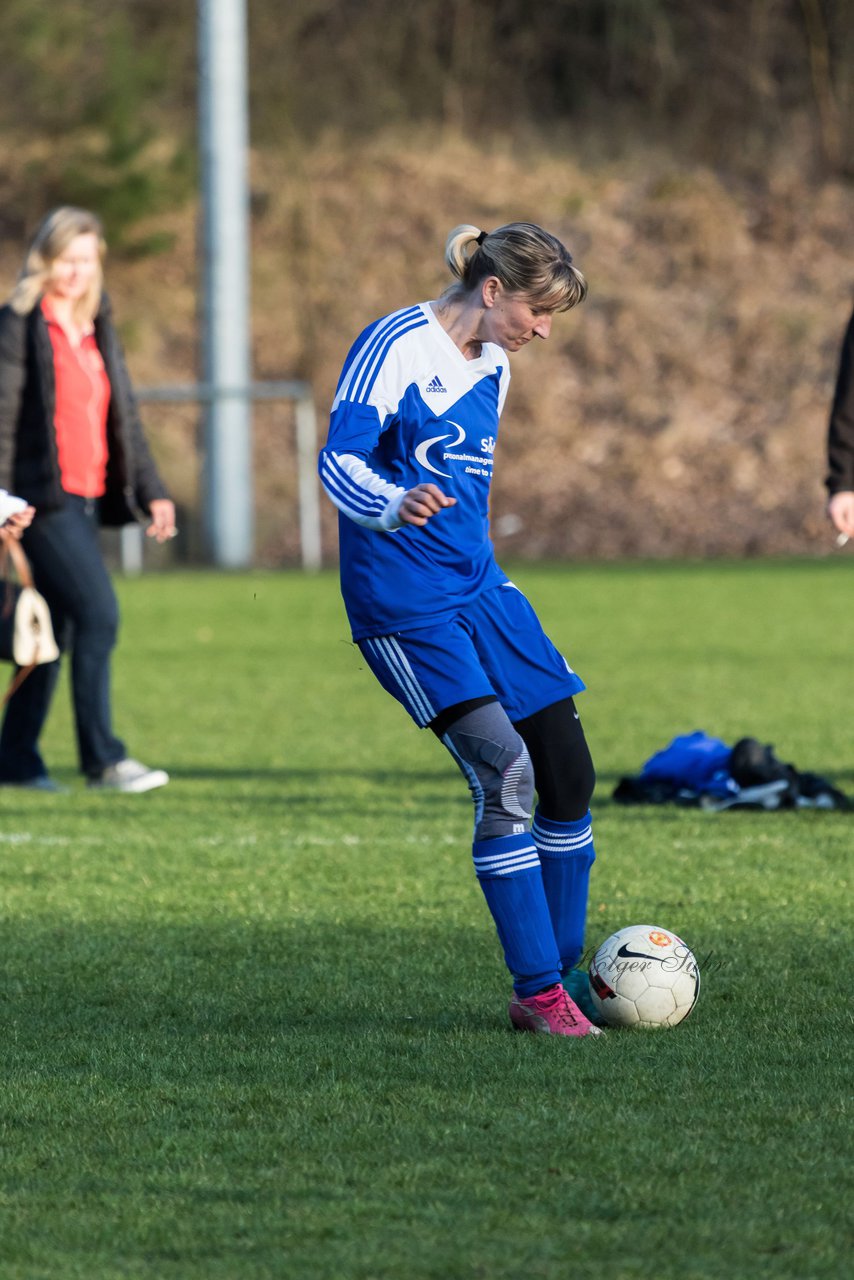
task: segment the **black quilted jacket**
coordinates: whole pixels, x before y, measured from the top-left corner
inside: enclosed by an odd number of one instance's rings
[[[52,347],[48,328],[38,304],[28,316],[19,316],[7,305],[0,308],[0,487],[22,497],[42,512],[60,508],[65,501],[61,485],[55,429],[55,384]],[[112,322],[109,301],[105,296],[95,322],[95,336],[112,389],[107,424],[108,458],[106,493],[100,504],[100,520],[106,525],[121,525],[145,518],[152,500],[168,496],[145,440],[120,341]]]

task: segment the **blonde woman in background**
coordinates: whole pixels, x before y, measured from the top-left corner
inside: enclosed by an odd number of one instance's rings
[[[119,623],[117,602],[99,545],[99,524],[118,525],[149,518],[148,534],[161,542],[175,534],[175,510],[156,468],[143,434],[123,354],[103,288],[104,235],[96,215],[74,207],[60,207],[45,217],[32,239],[14,292],[0,311],[0,485],[25,499],[37,511],[22,539],[36,585],[49,604],[58,644],[70,654],[72,694],[80,767],[90,786],[117,792],[144,792],[168,783],[168,774],[132,759],[113,730],[110,697],[110,663]],[[37,667],[10,700],[0,732],[0,785],[51,791],[60,789],[48,773],[38,746],[60,669],[58,662]]]

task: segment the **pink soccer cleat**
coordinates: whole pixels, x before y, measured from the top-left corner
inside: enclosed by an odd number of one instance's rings
[[[531,997],[522,998],[515,994],[509,1005],[510,1020],[516,1029],[536,1033],[579,1037],[602,1034],[601,1029],[592,1024],[569,996],[562,985],[557,984]]]

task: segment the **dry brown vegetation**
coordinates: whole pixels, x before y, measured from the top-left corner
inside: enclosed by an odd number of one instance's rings
[[[534,219],[563,235],[590,280],[589,301],[556,324],[552,339],[518,358],[498,452],[493,527],[502,554],[611,557],[825,552],[832,544],[823,516],[824,434],[839,345],[852,302],[854,42],[850,0],[622,0],[419,0],[418,5],[389,0],[255,0],[247,6],[253,202],[253,309],[256,376],[311,379],[322,425],[343,355],[360,327],[384,312],[441,291],[444,236],[455,223]],[[138,384],[191,381],[197,372],[197,8],[151,0],[107,6],[95,0],[3,0],[0,35],[5,51],[0,100],[0,285],[13,279],[25,237],[46,208],[65,202],[91,205],[104,217],[113,251],[109,278]],[[255,409],[258,560],[266,565],[292,562],[298,554],[291,407],[280,405]],[[198,552],[199,451],[194,411],[148,407],[145,413],[158,453],[184,509],[182,549]],[[329,557],[335,550],[334,513],[324,510]]]
[[[420,131],[382,133],[358,144],[330,134],[308,150],[266,149],[253,155],[253,342],[257,378],[309,378],[315,389],[321,433],[341,362],[353,337],[366,322],[397,307],[436,295],[446,283],[442,257],[445,234],[461,220],[487,227],[518,218],[539,221],[563,237],[590,282],[590,295],[582,308],[556,319],[551,339],[517,356],[497,457],[492,523],[501,556],[600,557],[824,553],[833,545],[823,513],[824,438],[839,345],[852,303],[852,194],[844,179],[807,179],[802,164],[779,162],[760,180],[734,179],[646,147],[627,161],[580,161],[575,143],[496,139],[485,146],[425,125]],[[145,230],[172,235],[172,247],[153,258],[112,261],[108,275],[138,385],[194,380],[197,367],[196,210],[188,208],[152,219]],[[259,563],[288,563],[297,553],[290,408],[258,408],[255,415]],[[145,416],[158,454],[190,521],[199,496],[195,414],[187,410],[147,407]],[[5,289],[15,274],[20,246],[5,239],[0,267]],[[335,554],[334,512],[324,513],[326,554]]]

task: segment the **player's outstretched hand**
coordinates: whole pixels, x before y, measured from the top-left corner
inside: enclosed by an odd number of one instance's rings
[[[397,514],[403,523],[424,526],[429,519],[443,509],[455,505],[457,500],[444,494],[437,486],[431,483],[417,485],[407,492],[402,501]]]

